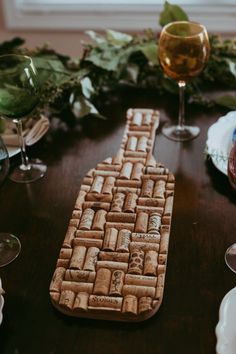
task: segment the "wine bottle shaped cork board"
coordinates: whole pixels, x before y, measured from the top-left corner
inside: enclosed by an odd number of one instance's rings
[[[82,182],[56,266],[50,286],[50,294],[53,305],[63,313],[72,316],[124,321],[142,321],[154,315],[160,306],[163,295],[174,193],[174,176],[161,164],[156,162],[152,154],[155,137],[155,132],[159,123],[159,112],[149,109],[128,109],[127,114],[127,122],[120,149],[114,157],[109,157],[88,172]]]

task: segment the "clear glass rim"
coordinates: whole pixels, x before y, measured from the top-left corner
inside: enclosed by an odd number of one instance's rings
[[[197,33],[190,35],[183,36],[185,37],[183,38],[188,38],[190,39],[199,36],[199,34],[203,33],[203,32],[207,33],[206,27],[203,25],[197,22],[193,21],[174,21],[167,24],[163,27],[162,32],[165,31],[166,34],[171,37],[176,38],[182,38],[184,37],[182,36],[170,33],[168,30],[171,27],[177,25],[181,25],[181,24],[185,25],[190,24],[188,25],[193,25],[199,28],[199,30]]]

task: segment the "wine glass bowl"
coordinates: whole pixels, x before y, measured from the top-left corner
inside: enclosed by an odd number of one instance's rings
[[[230,269],[235,273],[236,273],[236,243],[235,243],[228,247],[228,248],[225,253],[225,262]]]
[[[184,90],[187,82],[191,81],[201,73],[206,65],[208,60],[210,49],[209,41],[207,32],[204,26],[195,22],[183,21],[178,21],[167,24],[162,30],[160,35],[158,52],[160,65],[166,75],[178,83],[180,100],[178,125],[165,125],[162,130],[163,134],[172,140],[181,141],[190,140],[194,138],[199,134],[200,130],[198,127],[186,126],[185,124],[184,109]]]
[[[5,117],[12,119],[14,123],[16,123],[18,130],[19,143],[21,150],[21,164],[14,169],[10,175],[10,179],[16,182],[23,183],[32,182],[40,178],[45,174],[47,167],[39,159],[29,161],[25,148],[25,144],[22,133],[22,119],[28,116],[32,112],[39,102],[40,92],[37,73],[36,69],[31,58],[27,56],[21,55],[10,54],[0,56],[0,113]]]

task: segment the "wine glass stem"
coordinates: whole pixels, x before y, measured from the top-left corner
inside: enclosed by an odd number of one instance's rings
[[[185,118],[185,109],[184,98],[184,94],[186,83],[184,81],[180,81],[178,82],[179,90],[179,111],[178,126],[178,130],[184,130]]]
[[[25,141],[23,137],[23,134],[22,121],[17,119],[13,121],[16,123],[16,124],[18,132],[19,146],[20,144],[21,154],[21,162],[20,169],[26,171],[26,170],[30,170],[31,167],[29,163],[28,157],[26,153]]]

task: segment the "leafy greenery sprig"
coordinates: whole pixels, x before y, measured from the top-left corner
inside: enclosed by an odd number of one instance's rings
[[[93,40],[93,44],[86,44],[81,58],[72,59],[57,52],[45,45],[32,50],[23,47],[24,40],[20,38],[15,38],[11,41],[0,44],[0,54],[12,53],[25,54],[32,56],[37,69],[42,90],[41,99],[38,109],[38,113],[47,111],[48,115],[57,115],[69,125],[73,125],[81,118],[90,115],[101,117],[95,103],[97,98],[105,90],[113,89],[122,84],[127,84],[134,87],[153,88],[158,90],[159,94],[167,92],[178,94],[177,84],[164,75],[157,58],[158,46],[157,33],[151,30],[147,30],[141,35],[131,35],[111,30],[107,30],[103,36],[91,31],[86,33]],[[211,53],[208,64],[204,72],[188,86],[189,99],[197,103],[207,105],[219,104],[230,109],[236,109],[236,96],[230,95],[221,96],[214,100],[206,99],[204,92],[207,88],[219,88],[236,89],[236,38],[224,39],[215,35],[210,35]],[[188,16],[179,6],[170,4],[166,1],[159,19],[161,26],[176,20],[188,20]]]

